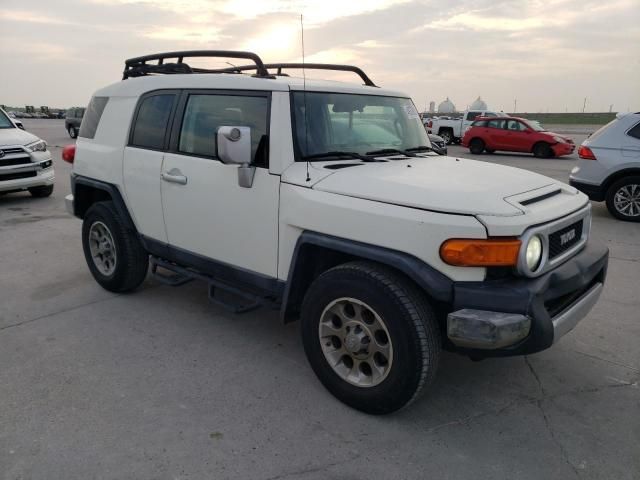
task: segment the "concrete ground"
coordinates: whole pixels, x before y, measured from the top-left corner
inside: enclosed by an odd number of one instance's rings
[[[391,416],[366,416],[336,401],[316,380],[304,357],[297,324],[281,326],[276,312],[263,310],[236,316],[208,303],[205,286],[197,282],[173,289],[149,280],[135,294],[115,295],[101,289],[91,278],[81,251],[80,222],[64,213],[63,198],[69,191],[69,166],[60,160],[60,146],[70,142],[59,120],[25,120],[26,128],[48,140],[54,153],[57,181],[53,197],[35,200],[25,193],[0,197],[0,479],[19,479],[395,479],[442,478],[453,479],[640,479],[640,226],[612,219],[602,204],[594,204],[593,241],[606,242],[612,252],[605,293],[591,314],[550,350],[525,358],[494,359],[475,363],[463,357],[445,353],[436,383],[417,403]],[[482,160],[527,168],[565,181],[576,157],[540,161],[526,155],[480,155]],[[450,147],[451,155],[470,156],[463,148]]]

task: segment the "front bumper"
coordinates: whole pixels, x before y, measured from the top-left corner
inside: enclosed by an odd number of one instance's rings
[[[447,317],[447,348],[477,357],[521,355],[533,353],[546,349],[571,330],[594,306],[602,291],[608,263],[608,248],[588,243],[582,251],[555,269],[537,278],[506,278],[481,282],[454,282],[454,298],[453,311]]]
[[[575,148],[575,144],[571,143],[558,143],[556,144],[551,146],[551,147],[554,152],[555,156],[559,156],[568,155],[574,152]]]
[[[35,163],[33,166],[21,166],[14,169],[3,169],[0,172],[0,192],[10,192],[24,190],[33,187],[53,185],[55,181],[55,176],[53,167],[49,167],[44,169]]]

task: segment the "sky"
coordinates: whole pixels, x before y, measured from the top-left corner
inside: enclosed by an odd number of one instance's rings
[[[86,105],[94,90],[120,80],[125,58],[157,52],[196,49],[250,50],[259,54],[266,63],[302,60],[300,14],[304,21],[305,61],[358,64],[378,85],[408,93],[421,111],[432,99],[437,104],[449,96],[460,111],[480,95],[491,109],[513,112],[516,100],[518,112],[582,111],[585,97],[587,111],[640,111],[640,0],[376,0],[0,0],[0,104],[63,107]],[[340,79],[359,81],[357,77],[338,75]],[[319,72],[308,72],[307,77],[319,77]]]

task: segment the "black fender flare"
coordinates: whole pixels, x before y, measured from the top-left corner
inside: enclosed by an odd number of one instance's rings
[[[416,257],[407,253],[379,246],[310,231],[304,231],[297,240],[290,266],[281,307],[281,318],[285,324],[294,320],[307,288],[313,279],[314,269],[318,260],[312,256],[324,251],[333,254],[337,254],[348,261],[361,259],[368,260],[391,267],[403,273],[424,291],[435,301],[447,303],[451,303],[453,299],[453,281],[443,274]],[[330,268],[342,262],[337,260],[333,265],[330,260],[325,266]]]
[[[122,194],[116,186],[112,184],[79,175],[71,175],[71,189],[74,196],[74,213],[78,218],[82,218],[87,209],[81,202],[83,201],[78,195],[78,186],[84,186],[107,193],[111,199],[118,213],[125,222],[128,228],[132,231],[137,232],[137,229],[124,201]]]

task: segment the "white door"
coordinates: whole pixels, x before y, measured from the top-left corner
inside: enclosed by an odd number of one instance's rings
[[[198,91],[186,94],[175,120],[178,124],[174,151],[165,153],[162,168],[161,195],[168,241],[171,246],[233,266],[272,277],[277,277],[277,245],[279,192],[280,176],[269,174],[267,162],[268,152],[267,132],[270,96],[268,92],[223,94]],[[218,127],[225,126],[250,126],[252,141],[252,154],[257,167],[252,188],[245,188],[238,186],[238,165],[224,165],[217,157],[215,138]]]
[[[165,147],[168,141],[168,123],[177,100],[178,93],[174,91],[162,91],[145,95],[140,100],[132,122],[132,127],[128,145],[124,148],[123,168],[124,187],[129,209],[140,233],[147,237],[166,243],[167,239],[162,209],[160,186],[160,176]]]

